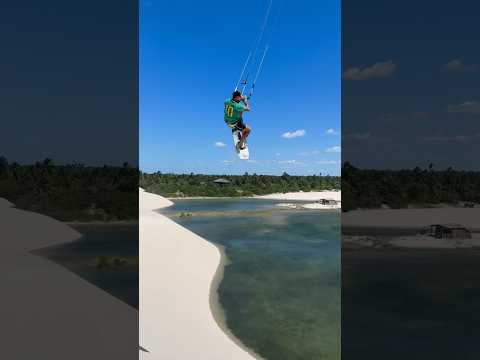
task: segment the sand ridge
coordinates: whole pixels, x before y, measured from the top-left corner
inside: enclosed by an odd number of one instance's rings
[[[30,252],[43,247],[71,242],[80,238],[82,235],[65,224],[46,216],[15,208],[10,202],[0,198],[0,220],[2,228],[2,240],[0,244],[0,280],[2,284],[2,328],[9,330],[3,332],[2,353],[4,359],[69,359],[74,360],[97,359],[130,359],[138,353],[136,336],[138,320],[138,311],[61,266],[49,260]]]
[[[154,210],[171,205],[170,201],[160,196],[139,190],[140,254],[139,276],[140,282],[140,345],[148,351],[140,351],[140,359],[169,359],[242,360],[255,359],[256,357],[243,348],[220,328],[211,310],[211,287],[221,263],[221,254],[217,247]]]

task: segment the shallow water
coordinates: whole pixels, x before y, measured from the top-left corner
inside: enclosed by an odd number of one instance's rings
[[[177,222],[208,240],[223,245],[230,263],[225,267],[224,277],[218,289],[220,302],[226,313],[227,324],[234,334],[248,346],[267,359],[274,360],[340,359],[340,214],[335,212],[276,210],[274,205],[279,201],[248,199],[210,200],[187,200],[177,201],[174,206],[163,210],[164,214],[173,218]],[[218,211],[235,211],[235,216],[196,216],[203,212],[214,212]],[[192,217],[177,217],[178,212],[192,212]]]
[[[33,253],[47,258],[59,264],[132,306],[138,308],[138,230],[138,225],[114,226],[95,225],[97,226],[80,226],[75,229],[83,235],[79,240],[69,243],[37,250]],[[98,267],[101,256],[107,260],[108,265],[100,268]],[[114,258],[125,260],[122,265],[115,265]]]
[[[174,205],[162,211],[168,213],[186,211],[192,212],[201,211],[230,211],[253,210],[262,210],[274,208],[275,204],[288,202],[286,201],[270,200],[247,198],[225,198],[223,199],[173,199]],[[293,201],[288,201],[289,203],[293,203]]]
[[[480,281],[480,251],[476,249],[398,249],[380,248],[344,249],[342,260],[342,274],[343,318],[347,319],[342,328],[342,359],[384,359],[401,360],[410,358],[443,360],[458,359],[478,359],[480,352],[477,332],[480,321],[480,291],[478,285]],[[404,344],[392,348],[392,344]]]

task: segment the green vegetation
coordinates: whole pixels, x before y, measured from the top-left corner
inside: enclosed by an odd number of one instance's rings
[[[56,165],[49,159],[30,165],[20,165],[16,163],[10,163],[4,158],[0,156],[0,198],[4,198],[15,204],[19,208],[44,214],[62,221],[101,221],[132,220],[138,218],[138,170],[125,164],[121,167],[110,166],[96,167],[91,167],[80,164]]]
[[[361,208],[378,208],[384,205],[394,208],[405,208],[412,204],[419,205],[431,205],[443,203],[454,204],[466,202],[463,206],[472,207],[474,203],[480,203],[480,172],[470,171],[458,171],[451,168],[439,171],[433,169],[433,163],[426,169],[421,169],[417,167],[412,170],[378,170],[358,169],[346,162],[342,169],[342,210],[346,211]]]
[[[189,217],[193,215],[191,212],[181,212],[179,215],[179,217]]]
[[[316,191],[336,189],[340,189],[340,177],[315,175],[311,176],[291,176],[285,173],[281,176],[258,175],[245,173],[244,175],[205,175],[183,174],[165,174],[158,172],[152,174],[140,173],[140,186],[147,191],[167,197],[183,197],[196,196],[213,197],[217,196],[226,197],[235,197],[299,191]],[[230,183],[222,184],[213,182],[219,178],[228,180]]]
[[[119,267],[123,266],[127,264],[127,259],[123,258],[113,257],[101,256],[97,258],[96,259],[96,267],[98,270],[105,269],[109,269],[115,267]],[[138,259],[137,262],[138,264]]]

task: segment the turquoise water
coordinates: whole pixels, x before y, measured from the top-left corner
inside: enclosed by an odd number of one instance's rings
[[[193,199],[187,200],[175,199],[172,207],[167,208],[166,212],[169,213],[173,212],[190,211],[190,212],[197,211],[231,211],[254,210],[270,209],[274,207],[276,203],[287,202],[285,201],[242,198],[234,199],[236,198],[226,198],[224,199]]]
[[[274,209],[275,201],[244,199],[216,200],[181,200],[162,212],[182,225],[210,241],[223,245],[230,263],[225,267],[224,277],[219,287],[219,301],[225,310],[227,324],[234,334],[248,346],[268,360],[283,360],[340,359],[340,214],[336,212],[304,211],[290,211]],[[192,212],[192,217],[178,217],[178,212]],[[218,215],[217,211],[222,211],[229,216]],[[234,215],[228,215],[229,211],[234,211]]]

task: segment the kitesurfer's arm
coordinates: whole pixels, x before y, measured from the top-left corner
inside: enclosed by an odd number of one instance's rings
[[[249,106],[248,101],[246,96],[242,96],[242,102],[243,102],[245,106],[244,105],[244,110],[242,111],[249,111],[251,110]]]

